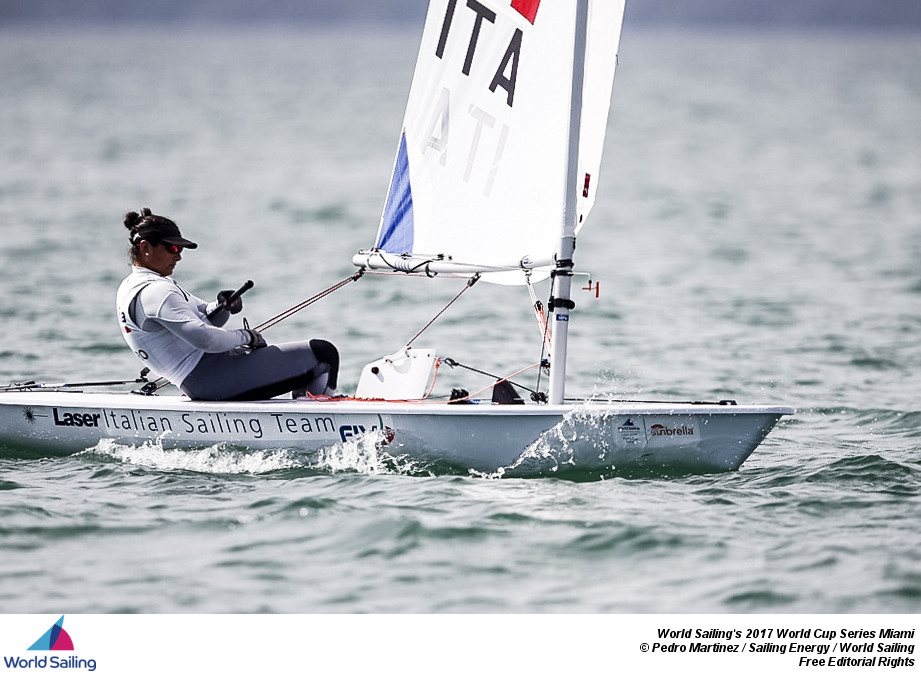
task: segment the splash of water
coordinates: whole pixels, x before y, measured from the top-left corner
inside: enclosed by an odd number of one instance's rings
[[[382,474],[423,475],[432,475],[423,463],[406,454],[395,453],[396,448],[389,445],[390,439],[383,430],[374,430],[344,442],[321,449],[314,456],[311,468],[332,473],[351,472],[369,475]]]
[[[604,433],[598,433],[604,425],[604,419],[588,412],[588,406],[574,409],[567,413],[560,422],[543,432],[539,438],[526,448],[516,460],[506,467],[501,467],[495,472],[487,474],[476,472],[470,474],[488,478],[519,477],[534,477],[567,474],[605,468],[602,476],[585,474],[585,478],[595,479],[614,472],[614,467],[607,464],[605,460],[610,450]]]
[[[170,471],[175,470],[214,474],[261,474],[285,469],[296,468],[302,465],[285,450],[247,450],[231,448],[221,444],[193,450],[187,449],[168,449],[163,447],[161,441],[145,442],[140,445],[127,445],[118,443],[111,439],[103,439],[94,447],[84,452],[111,458],[120,462],[158,470]]]
[[[218,444],[198,449],[165,448],[160,439],[136,445],[128,445],[104,438],[94,447],[88,449],[83,453],[106,457],[124,463],[162,471],[189,471],[201,473],[230,475],[241,474],[255,475],[294,469],[306,469],[333,474],[340,473],[414,475],[433,475],[432,470],[422,461],[398,452],[388,445],[388,438],[383,432],[373,431],[348,441],[317,450],[301,451],[286,449],[249,449]]]

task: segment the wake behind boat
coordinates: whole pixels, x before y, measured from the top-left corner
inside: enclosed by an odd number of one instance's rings
[[[527,402],[501,377],[490,400],[476,400],[462,393],[450,401],[431,399],[433,379],[442,361],[434,350],[407,345],[365,367],[353,397],[245,402],[207,402],[160,394],[147,386],[142,393],[86,393],[87,386],[19,384],[0,392],[0,446],[49,454],[78,453],[107,439],[129,445],[152,443],[167,448],[199,448],[219,445],[315,452],[367,438],[393,456],[486,473],[570,468],[611,472],[633,468],[701,472],[737,470],[790,407],[742,406],[730,401],[699,403],[573,401],[565,391],[575,241],[594,204],[624,9],[622,0],[573,0],[551,3],[538,0],[431,0],[389,190],[374,246],[353,258],[362,272],[419,276],[456,276],[475,281],[528,285],[550,276],[552,287],[546,310],[536,301],[541,369],[549,371],[548,392],[535,391]]]

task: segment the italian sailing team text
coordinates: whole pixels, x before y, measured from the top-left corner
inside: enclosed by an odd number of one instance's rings
[[[174,432],[245,436],[255,438],[262,438],[266,430],[263,426],[263,418],[272,430],[284,434],[336,434],[333,418],[325,416],[310,417],[285,413],[269,413],[262,418],[221,412],[193,413],[181,413],[177,418],[153,411],[123,410],[104,410],[100,413],[80,412],[63,412],[54,407],[52,416],[55,426],[74,427],[102,427],[125,431],[140,431],[158,433],[169,433]]]

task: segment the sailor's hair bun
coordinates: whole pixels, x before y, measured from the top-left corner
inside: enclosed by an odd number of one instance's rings
[[[140,240],[138,229],[145,219],[153,215],[151,209],[144,207],[140,212],[132,211],[124,215],[124,225],[129,231],[129,240],[133,244],[137,244]]]

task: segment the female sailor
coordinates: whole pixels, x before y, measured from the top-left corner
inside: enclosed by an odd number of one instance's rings
[[[183,237],[174,221],[143,208],[141,212],[129,212],[124,219],[131,244],[132,272],[122,281],[117,294],[117,311],[123,337],[137,356],[159,376],[166,378],[192,399],[209,400],[259,400],[293,392],[295,397],[309,393],[315,396],[330,396],[337,385],[339,355],[335,347],[324,339],[268,345],[260,333],[248,327],[231,330],[222,328],[231,315],[242,311],[242,300],[238,297],[230,303],[232,291],[222,291],[215,302],[207,303],[179,286],[171,275],[184,249],[197,249],[197,244]]]

